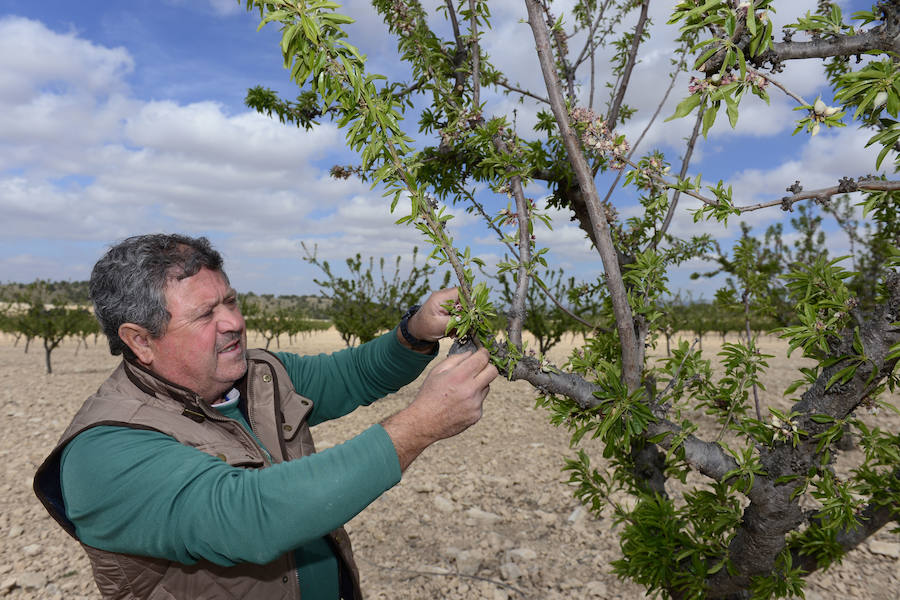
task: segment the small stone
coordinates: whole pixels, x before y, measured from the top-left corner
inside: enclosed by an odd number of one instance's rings
[[[18,525],[14,525],[9,529],[8,533],[8,537],[12,538],[20,536],[24,532],[24,528]]]
[[[25,572],[18,575],[17,582],[20,587],[27,589],[39,589],[44,588],[47,583],[46,576],[41,573],[31,572]]]
[[[870,540],[868,543],[868,548],[870,552],[894,558],[900,558],[900,544],[875,540]]]
[[[533,560],[537,558],[537,553],[532,549],[522,547],[524,548],[517,548],[509,551],[509,557],[514,559],[527,561],[528,560]]]
[[[34,557],[41,553],[42,550],[40,545],[36,544],[32,544],[26,546],[22,549],[24,554],[29,557]]]
[[[578,505],[570,514],[567,519],[568,522],[573,523],[577,522],[583,518],[584,514],[584,507]]]
[[[17,578],[14,576],[8,577],[1,582],[0,583],[0,594],[8,594],[11,590],[17,586]]]
[[[413,484],[412,488],[415,492],[420,493],[430,493],[434,491],[434,485],[429,481],[420,481]]]
[[[484,524],[491,524],[502,520],[502,517],[496,514],[492,513],[476,508],[470,508],[465,513],[466,516],[474,520]]]
[[[585,594],[589,597],[607,598],[607,588],[605,582],[593,580],[584,585]]]
[[[557,520],[557,514],[535,509],[534,513],[543,524],[548,525],[554,524]]]
[[[510,581],[514,582],[523,576],[523,572],[520,567],[513,562],[508,562],[500,565],[500,573],[502,578],[506,581]]]
[[[502,546],[502,539],[496,532],[490,531],[484,538],[479,545],[479,547],[492,553],[498,552]]]
[[[587,512],[583,506],[577,506],[567,518],[567,522],[575,531],[582,532],[585,530],[585,524],[587,517]]]
[[[455,506],[453,502],[449,499],[445,497],[440,495],[436,495],[433,500],[434,505],[440,512],[447,513],[453,512],[455,510]]]
[[[582,583],[580,581],[573,579],[567,579],[559,583],[560,590],[565,590],[578,589],[582,587]]]
[[[482,559],[478,552],[469,550],[457,553],[456,560],[457,569],[462,575],[472,576],[476,574],[481,567]]]

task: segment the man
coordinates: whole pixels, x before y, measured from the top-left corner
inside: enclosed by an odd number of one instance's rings
[[[246,349],[246,327],[218,254],[205,238],[158,234],[130,238],[111,248],[91,272],[91,298],[112,353],[125,359],[82,408],[35,476],[35,491],[54,518],[84,546],[90,561],[103,598],[169,600],[361,599],[358,576],[343,524],[401,479],[402,472],[428,445],[461,432],[479,419],[489,383],[498,374],[485,351],[451,356],[433,368],[409,406],[345,443],[315,454],[308,426],[349,413],[415,380],[435,354],[450,317],[443,305],[456,297],[455,289],[435,292],[418,311],[410,310],[397,329],[359,347],[313,357]]]

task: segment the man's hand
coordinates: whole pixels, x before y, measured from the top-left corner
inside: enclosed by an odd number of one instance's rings
[[[456,302],[458,298],[457,288],[453,287],[433,292],[407,324],[407,329],[412,336],[422,341],[437,341],[446,336],[446,328],[450,318],[450,314],[444,306],[449,302]]]
[[[382,424],[392,439],[403,471],[428,446],[440,440],[454,436],[471,426],[481,418],[483,402],[489,390],[489,384],[498,375],[498,371],[491,363],[487,350],[483,349],[476,352],[457,354],[446,358],[431,371],[413,401],[408,407],[385,420]]]

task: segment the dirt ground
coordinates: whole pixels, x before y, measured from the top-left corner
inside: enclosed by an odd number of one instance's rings
[[[621,555],[609,515],[591,516],[574,499],[559,468],[571,453],[566,432],[549,426],[546,411],[534,407],[535,392],[526,383],[497,380],[487,400],[483,421],[462,434],[431,447],[412,465],[401,482],[348,524],[368,599],[427,599],[548,600],[568,598],[632,599],[645,597],[640,587],[614,576],[608,563]],[[65,343],[53,353],[54,374],[45,374],[43,348],[36,342],[27,355],[8,338],[0,336],[0,462],[6,470],[0,486],[0,598],[85,600],[98,598],[87,560],[79,546],[50,519],[31,491],[33,473],[84,399],[94,391],[118,362],[108,354],[104,340],[76,351],[76,343]],[[894,600],[900,597],[900,537],[884,529],[826,573],[813,577],[805,596],[810,599]],[[313,432],[320,450],[339,443],[408,404],[418,386],[414,385],[340,420],[318,426]],[[784,359],[785,343],[766,339],[762,349],[776,355],[763,402],[786,406],[779,394],[796,376],[797,359]],[[281,348],[311,354],[339,349],[343,345],[334,330],[298,339],[293,347],[284,339]],[[900,430],[900,417],[883,413],[876,417],[883,428]],[[703,341],[709,357],[718,349],[712,335]],[[587,443],[585,448],[599,457],[598,446]],[[557,360],[568,351],[562,347],[551,355]]]

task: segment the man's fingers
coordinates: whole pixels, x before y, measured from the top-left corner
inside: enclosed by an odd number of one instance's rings
[[[450,300],[454,300],[458,298],[458,291],[456,287],[451,288],[446,288],[432,293],[432,298],[439,307],[443,307],[446,302]]]
[[[487,388],[487,387],[499,374],[497,369],[493,364],[489,364],[475,375],[474,379],[479,386]]]
[[[454,368],[468,358],[470,354],[464,353],[457,353],[449,356],[436,365],[432,371],[432,372],[441,373],[445,372]]]
[[[465,357],[462,364],[462,368],[466,369],[473,377],[478,373],[481,372],[490,361],[490,356],[487,350],[483,347],[474,352],[459,354]]]

